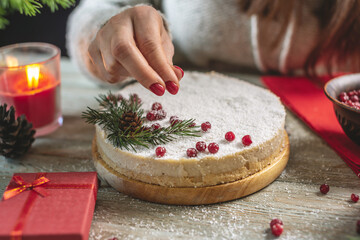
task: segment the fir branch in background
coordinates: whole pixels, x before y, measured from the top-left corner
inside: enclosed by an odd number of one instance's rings
[[[6,14],[16,11],[27,16],[35,16],[40,13],[40,9],[44,6],[49,7],[52,12],[58,10],[59,6],[65,9],[70,7],[75,4],[75,0],[0,0],[0,29],[4,29],[10,23],[6,18]]]
[[[198,137],[200,132],[198,128],[193,126],[195,119],[191,119],[177,122],[176,124],[154,130],[150,130],[141,124],[135,131],[130,131],[130,129],[122,129],[120,125],[120,120],[123,118],[124,114],[130,112],[143,119],[144,110],[142,109],[137,96],[132,95],[128,101],[120,96],[116,96],[110,92],[108,95],[100,95],[96,99],[101,107],[100,109],[95,109],[88,107],[86,111],[82,113],[82,118],[84,118],[87,123],[100,125],[104,129],[106,130],[108,140],[115,146],[121,149],[132,150],[136,152],[136,146],[142,146],[147,148],[151,145],[155,146],[160,144],[164,144],[174,140],[179,136],[187,136]]]

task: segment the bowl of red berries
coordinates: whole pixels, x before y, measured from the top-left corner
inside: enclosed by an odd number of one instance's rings
[[[327,97],[332,101],[335,113],[338,120],[342,128],[348,137],[356,143],[360,145],[360,79],[360,74],[349,74],[351,75],[346,75],[335,78],[330,81],[325,85],[324,90]]]

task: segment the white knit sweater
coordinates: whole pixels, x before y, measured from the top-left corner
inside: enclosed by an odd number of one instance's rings
[[[305,0],[311,4],[303,4],[300,21],[296,21],[296,16],[292,13],[291,21],[283,39],[275,49],[273,42],[277,37],[280,31],[280,26],[278,22],[272,22],[261,20],[255,16],[249,17],[240,11],[237,0],[159,0],[155,1],[145,0],[82,0],[80,4],[74,11],[68,20],[67,46],[70,56],[85,74],[92,78],[94,78],[86,67],[87,51],[90,42],[94,37],[102,24],[111,17],[130,7],[139,4],[152,4],[163,12],[168,22],[175,46],[175,54],[180,53],[184,54],[190,62],[199,66],[208,66],[214,63],[227,64],[244,68],[256,68],[263,72],[270,71],[277,71],[283,73],[299,69],[303,66],[306,58],[314,45],[318,32],[318,23],[311,13],[318,1]]]

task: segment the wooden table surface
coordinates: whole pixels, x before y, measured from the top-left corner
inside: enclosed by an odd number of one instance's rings
[[[205,206],[170,206],[150,203],[134,199],[116,191],[107,185],[100,187],[89,239],[108,239],[114,237],[121,239],[274,239],[269,228],[269,223],[272,218],[281,218],[284,223],[284,231],[279,239],[347,239],[360,238],[356,231],[356,221],[360,219],[360,202],[355,204],[350,201],[351,193],[360,193],[360,180],[335,152],[296,117],[288,111],[286,127],[290,137],[291,152],[289,162],[285,170],[277,180],[263,190],[244,198],[225,203]],[[109,90],[100,88],[79,73],[69,60],[62,58],[62,107],[64,119],[63,126],[50,135],[36,139],[29,153],[19,161],[8,160],[0,156],[0,194],[4,190],[14,172],[94,171],[91,154],[91,143],[95,127],[85,124],[80,117],[81,112],[88,106],[96,106],[94,97]],[[260,86],[259,76],[254,75],[231,74]],[[319,194],[319,186],[324,183],[330,184],[330,192],[326,195]]]

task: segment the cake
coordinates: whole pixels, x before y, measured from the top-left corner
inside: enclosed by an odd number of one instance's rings
[[[117,148],[107,138],[108,132],[100,125],[96,125],[96,131],[93,143],[93,153],[95,166],[100,176],[116,188],[121,191],[124,186],[124,179],[150,185],[168,188],[197,188],[217,186],[238,181],[253,175],[272,164],[279,155],[288,145],[287,135],[284,128],[286,112],[283,106],[277,97],[269,91],[241,80],[214,73],[187,72],[180,83],[180,91],[174,96],[167,93],[159,98],[138,83],[127,86],[118,93],[125,97],[135,93],[140,97],[145,114],[151,107],[154,102],[160,102],[167,115],[165,119],[151,122],[145,120],[144,124],[149,126],[155,122],[165,127],[170,125],[169,116],[176,116],[180,119],[195,119],[197,126],[205,122],[211,122],[211,130],[199,132],[199,137],[180,136],[175,140],[162,145],[166,150],[164,157],[158,157],[155,153],[155,149],[159,146],[137,147],[136,151]],[[189,157],[186,149],[193,148],[198,141],[203,141],[207,144],[215,142],[219,145],[219,149],[214,155],[208,151],[198,153],[196,157]],[[226,140],[224,136],[229,130],[235,134],[235,140],[230,142]],[[250,135],[252,143],[246,147],[241,141],[244,135]]]

